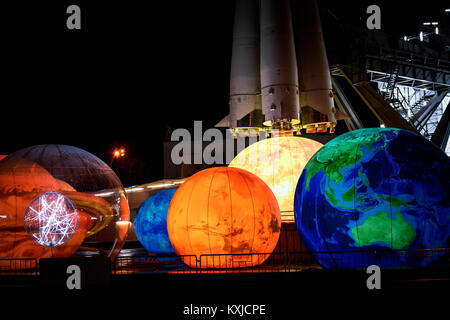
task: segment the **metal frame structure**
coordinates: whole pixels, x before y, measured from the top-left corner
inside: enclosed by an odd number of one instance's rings
[[[443,84],[439,82],[426,80],[423,79],[413,78],[406,76],[398,75],[397,78],[396,84],[410,87],[420,89],[430,90],[435,91],[447,89],[450,90],[450,84]],[[387,82],[391,75],[390,73],[369,69],[367,69],[368,80],[374,82]]]
[[[359,249],[352,251],[314,252],[301,251],[297,252],[262,253],[222,254],[204,254],[199,256],[191,255],[180,256],[176,255],[152,256],[120,257],[113,262],[111,272],[114,275],[141,274],[155,274],[159,273],[174,274],[197,274],[220,273],[240,273],[297,272],[308,270],[322,270],[321,259],[327,259],[331,256],[338,256],[341,262],[354,262],[364,264],[375,262],[382,268],[384,260],[390,262],[395,269],[412,269],[407,265],[403,264],[398,257],[407,253],[411,256],[420,259],[436,255],[440,258],[436,263],[432,263],[432,268],[442,268],[446,269],[450,267],[450,248],[432,248],[430,249],[405,249],[367,250]],[[13,275],[39,275],[39,265],[37,259],[2,259],[2,262],[8,262],[9,267],[0,268],[0,276]],[[182,262],[186,258],[194,260],[196,267],[190,268]],[[255,261],[255,257],[262,262],[256,266],[247,268],[246,261]],[[214,266],[224,263],[231,267],[220,268]]]
[[[380,46],[368,45],[365,50],[365,65],[370,81],[376,81],[387,82],[395,74],[395,84],[436,91],[450,90],[450,61],[444,59],[433,57],[426,52],[417,52],[409,50],[384,48]],[[392,70],[387,73],[386,70]]]

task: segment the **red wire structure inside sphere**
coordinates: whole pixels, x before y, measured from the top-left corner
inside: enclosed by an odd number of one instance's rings
[[[24,226],[26,231],[35,242],[48,247],[54,247],[62,244],[68,241],[78,229],[80,218],[77,208],[71,200],[60,193],[51,191],[43,194],[35,198],[26,209],[24,220]]]

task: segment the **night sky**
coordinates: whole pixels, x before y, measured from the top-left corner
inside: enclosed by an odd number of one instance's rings
[[[61,1],[35,1],[2,4],[1,14],[2,54],[1,120],[3,135],[0,146],[0,154],[8,154],[24,147],[37,144],[54,143],[71,145],[87,150],[109,163],[113,147],[124,146],[127,150],[127,165],[141,167],[143,174],[132,183],[143,183],[163,178],[163,141],[167,128],[192,128],[194,120],[203,120],[204,128],[211,127],[228,113],[229,76],[231,58],[234,0],[163,1]],[[348,23],[365,25],[367,4],[379,4],[382,11],[382,28],[393,33],[416,32],[423,16],[433,18],[445,9],[445,1],[432,1],[425,3],[405,1],[342,1],[320,1],[323,24]],[[66,7],[71,4],[79,4],[82,12],[82,31],[66,30]],[[328,13],[324,8],[328,8],[338,20]]]

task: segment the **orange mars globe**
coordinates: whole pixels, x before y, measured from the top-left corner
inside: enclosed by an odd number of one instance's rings
[[[306,138],[291,136],[279,136],[258,141],[242,151],[233,159],[229,165],[231,167],[244,169],[254,174],[260,178],[270,187],[278,201],[283,222],[294,222],[294,199],[296,186],[299,178],[305,166],[311,158],[323,145],[316,141]]]
[[[217,167],[201,171],[188,178],[178,189],[171,200],[167,220],[167,227],[170,240],[175,250],[189,267],[214,268],[227,268],[250,267],[264,262],[273,250],[278,242],[281,226],[281,220],[280,211],[275,196],[266,183],[252,173],[238,168],[224,167]]]

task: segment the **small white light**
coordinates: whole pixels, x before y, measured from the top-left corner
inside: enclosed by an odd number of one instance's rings
[[[433,22],[430,24],[434,25],[438,25],[438,22]]]
[[[168,184],[168,183],[166,184],[159,184],[151,186],[147,186],[147,188],[151,188],[152,189],[157,188],[161,188],[175,185],[172,183]]]
[[[421,41],[423,41],[423,35],[424,35],[422,31],[421,31],[419,35],[420,42]]]
[[[408,37],[406,36],[404,36],[403,39],[404,41],[408,41]]]
[[[101,193],[95,194],[95,196],[100,197],[108,196],[114,194],[114,192],[103,192],[105,193]]]
[[[144,190],[144,189],[143,187],[140,187],[136,188],[132,188],[126,189],[126,192],[135,192]]]
[[[431,22],[424,22],[423,25],[431,25]]]
[[[439,29],[437,26],[435,29],[435,34],[438,35],[439,33]]]
[[[450,9],[445,9],[445,12],[448,12],[446,13],[450,12]]]

